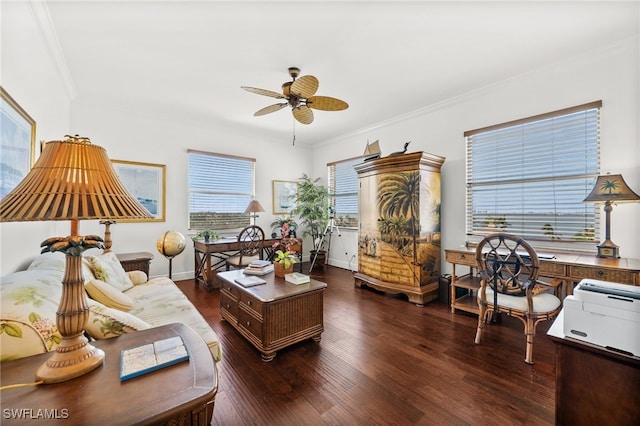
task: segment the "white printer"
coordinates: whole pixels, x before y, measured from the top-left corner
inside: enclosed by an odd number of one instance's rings
[[[564,300],[564,335],[614,350],[625,352],[640,357],[640,286],[627,285],[589,279],[584,279],[574,288],[573,295],[567,296]]]

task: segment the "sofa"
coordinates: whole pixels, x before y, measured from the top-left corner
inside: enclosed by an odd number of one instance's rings
[[[109,252],[96,255],[84,255],[83,260],[83,276],[88,297],[89,315],[85,330],[90,339],[107,339],[153,327],[177,322],[186,324],[195,330],[207,344],[216,363],[222,359],[222,352],[218,337],[198,311],[171,279],[164,277],[148,278],[143,271],[125,272],[114,253]],[[64,253],[55,252],[42,254],[33,260],[26,270],[11,273],[0,278],[0,361],[7,361],[55,350],[61,340],[56,324],[56,314],[62,291],[62,282],[66,262]]]

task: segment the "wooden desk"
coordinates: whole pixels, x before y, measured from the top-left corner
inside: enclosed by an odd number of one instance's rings
[[[242,243],[237,241],[236,237],[231,238],[224,238],[207,242],[203,240],[198,240],[194,241],[194,279],[196,285],[202,284],[209,290],[219,286],[215,279],[218,270],[224,268],[227,258],[238,254],[242,247]],[[272,248],[273,244],[280,242],[281,238],[271,238],[263,240],[261,258],[268,260],[273,252]],[[301,259],[302,253],[302,240],[298,238],[299,244],[299,259]]]
[[[109,339],[92,342],[95,346],[105,351],[105,360],[102,366],[80,377],[62,383],[7,389],[0,393],[2,412],[2,424],[119,425],[146,424],[172,424],[209,425],[212,417],[217,386],[217,370],[210,351],[200,336],[190,328],[182,324],[171,324]],[[148,343],[177,335],[181,336],[189,352],[190,360],[124,382],[120,381],[120,350]],[[0,363],[3,385],[35,382],[36,368],[49,358],[50,353]],[[45,409],[51,418],[37,418],[38,414],[43,415]]]
[[[617,259],[599,258],[594,255],[562,253],[553,253],[556,257],[552,259],[540,258],[540,269],[539,276],[564,281],[566,294],[572,294],[573,286],[581,280],[587,278],[632,285],[640,285],[640,259],[624,258]],[[478,314],[478,308],[476,299],[480,281],[477,275],[477,267],[474,248],[462,248],[458,249],[445,249],[445,260],[452,264],[451,293],[451,310],[453,313],[457,309]],[[470,268],[467,274],[456,274],[456,265]],[[465,295],[456,297],[456,289],[465,289]]]
[[[595,345],[564,336],[563,330],[564,310],[560,312],[547,334],[556,345],[556,425],[637,425],[640,418],[640,357],[626,355]]]
[[[243,336],[260,351],[263,361],[271,361],[278,350],[309,338],[320,342],[323,326],[323,293],[328,284],[312,279],[309,283],[298,285],[291,284],[271,273],[260,277],[266,280],[266,284],[246,288],[236,283],[236,278],[245,276],[241,270],[233,270],[218,274],[223,281],[220,298],[220,311],[222,318],[226,320]]]

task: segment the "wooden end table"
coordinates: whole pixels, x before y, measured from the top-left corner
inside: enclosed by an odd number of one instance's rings
[[[121,253],[116,255],[122,266],[125,271],[132,271],[139,270],[145,272],[149,277],[150,263],[154,257],[152,253],[146,252],[136,252],[134,253]]]
[[[268,362],[274,358],[277,351],[293,344],[310,338],[316,341],[320,341],[323,329],[323,293],[328,284],[312,279],[309,283],[298,285],[291,284],[271,273],[259,277],[267,280],[266,284],[246,288],[236,283],[234,279],[245,276],[241,269],[217,274],[222,280],[220,300],[220,309],[222,318],[227,321],[244,337],[260,351],[263,361]]]
[[[107,424],[111,425],[164,424],[209,425],[212,419],[215,396],[217,392],[217,371],[212,355],[207,346],[197,333],[183,324],[171,324],[91,343],[105,352],[105,360],[102,366],[80,377],[61,383],[6,389],[0,393],[0,400],[2,408],[2,424],[65,424]],[[175,336],[181,336],[191,357],[188,362],[184,362],[122,382],[120,380],[120,350]],[[34,382],[36,369],[49,358],[50,353],[0,363],[2,385]]]

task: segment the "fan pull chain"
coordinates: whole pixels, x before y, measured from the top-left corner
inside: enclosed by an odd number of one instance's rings
[[[293,131],[292,145],[295,146],[295,120],[292,120],[292,133]]]

